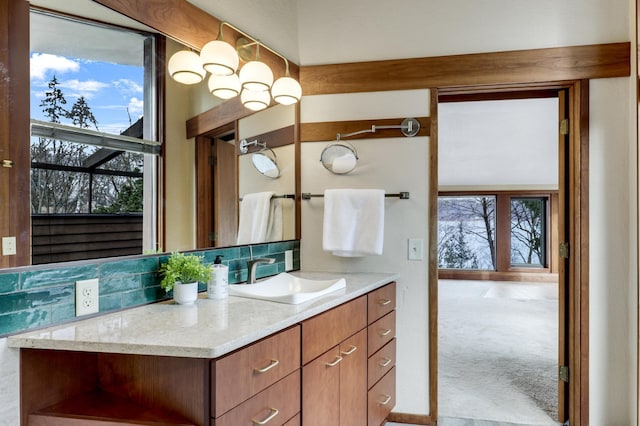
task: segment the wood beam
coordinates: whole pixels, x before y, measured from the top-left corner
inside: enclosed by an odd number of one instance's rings
[[[209,41],[216,39],[218,35],[220,20],[186,1],[182,0],[92,0],[98,3],[156,30],[188,47],[199,50]],[[266,49],[260,49],[260,60],[268,65],[272,70],[276,79],[285,75],[285,63],[281,58]],[[225,26],[223,32],[224,40],[234,46],[241,34],[231,28]],[[299,66],[289,61],[291,76],[295,78],[299,77]]]
[[[348,121],[301,123],[301,142],[305,142],[326,141],[335,140],[338,133],[344,134],[363,130],[370,129],[372,125],[380,126],[389,125],[401,125],[403,118],[395,119],[364,120]],[[399,129],[377,129],[375,133],[366,133],[349,137],[349,140],[356,139],[367,139],[397,137],[403,137]],[[430,117],[422,117],[417,119],[420,124],[420,129],[416,136],[430,136]]]
[[[617,43],[486,53],[407,59],[310,66],[303,66],[300,71],[300,81],[305,95],[423,89],[430,87],[447,87],[529,83],[601,78],[625,77],[630,75],[630,42]]]

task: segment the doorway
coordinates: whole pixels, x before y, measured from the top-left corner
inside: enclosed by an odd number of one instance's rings
[[[587,328],[588,308],[580,302],[587,299],[588,279],[583,266],[579,261],[588,244],[587,234],[578,232],[586,227],[587,219],[585,204],[587,185],[585,177],[587,161],[586,150],[588,135],[582,130],[587,117],[588,94],[583,81],[567,85],[552,85],[523,88],[498,88],[490,93],[486,90],[460,89],[440,89],[432,91],[432,116],[438,117],[440,104],[445,101],[459,102],[480,100],[531,99],[554,97],[558,99],[558,116],[562,129],[555,140],[558,141],[558,207],[556,220],[558,224],[557,238],[549,247],[570,246],[573,250],[570,257],[557,257],[556,269],[558,276],[557,332],[558,340],[557,365],[565,371],[572,370],[571,383],[558,379],[558,418],[563,421],[569,418],[580,425],[580,419],[588,419],[588,407],[581,403],[580,395],[587,395],[586,373],[588,369],[587,344]],[[434,420],[440,414],[438,373],[439,369],[438,334],[439,309],[438,304],[438,269],[435,260],[430,266],[429,281],[431,352],[430,362],[431,378],[431,415]],[[438,185],[438,169],[439,135],[432,142],[432,173],[430,223],[431,235],[437,235],[437,207]],[[497,279],[513,279],[522,282],[526,273],[509,266],[509,274]],[[433,237],[430,242],[431,253],[437,258],[438,242]],[[431,135],[438,135],[438,119]],[[570,121],[562,121],[572,117],[576,117]],[[555,263],[551,259],[549,268]],[[478,275],[490,276],[486,272]]]

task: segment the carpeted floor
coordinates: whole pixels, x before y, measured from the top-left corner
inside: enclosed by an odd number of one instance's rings
[[[478,420],[521,425],[557,425],[557,343],[558,305],[556,284],[441,280],[439,286],[438,397],[440,425],[484,424],[470,421]],[[455,423],[455,418],[464,423]]]

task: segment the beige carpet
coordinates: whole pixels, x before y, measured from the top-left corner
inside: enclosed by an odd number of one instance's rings
[[[557,339],[558,305],[556,284],[441,280],[439,284],[439,310],[438,391],[439,417],[485,420],[523,425],[556,425],[557,407]]]

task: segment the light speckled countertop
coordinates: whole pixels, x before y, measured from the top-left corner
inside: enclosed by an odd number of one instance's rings
[[[328,280],[342,277],[346,278],[346,288],[298,305],[292,305],[231,296],[222,300],[206,299],[206,293],[201,294],[196,304],[189,306],[176,305],[172,302],[157,303],[12,336],[7,339],[9,347],[166,356],[200,358],[216,358],[378,288],[397,279],[398,275],[391,273],[335,273],[298,271],[291,274],[310,279]]]

